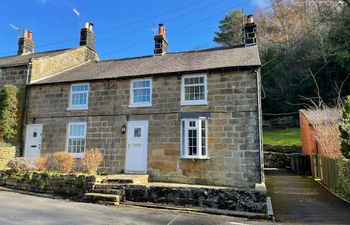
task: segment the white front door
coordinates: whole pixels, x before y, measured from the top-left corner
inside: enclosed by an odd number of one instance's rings
[[[147,173],[147,163],[148,141],[148,121],[129,121],[127,128],[127,141],[126,152],[125,173]]]
[[[42,133],[43,125],[41,124],[28,124],[26,127],[26,132],[25,151],[25,157],[30,159],[31,160],[35,160],[39,155],[40,157],[41,149]]]

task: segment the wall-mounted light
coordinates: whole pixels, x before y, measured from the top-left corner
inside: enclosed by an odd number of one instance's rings
[[[121,128],[121,133],[124,134],[126,133],[126,126],[124,124]]]

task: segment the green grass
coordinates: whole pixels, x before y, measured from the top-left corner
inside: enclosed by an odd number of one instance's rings
[[[295,146],[300,146],[301,145],[300,134],[300,128],[290,128],[286,129],[277,130],[269,131],[265,131],[263,132],[264,144],[275,145],[290,146],[297,145]]]

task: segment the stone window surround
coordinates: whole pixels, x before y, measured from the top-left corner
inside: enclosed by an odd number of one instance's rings
[[[85,139],[84,146],[84,152],[86,148],[87,137],[86,139],[87,129],[87,122],[69,122],[67,125],[66,146],[66,151],[70,153],[73,157],[78,158],[82,158],[84,153],[73,153],[69,152],[69,139],[71,138],[70,135],[70,131],[71,125],[84,125],[84,134],[81,136],[80,137],[76,136],[73,138],[83,138]]]
[[[150,78],[146,78],[142,79],[134,79],[130,81],[130,96],[129,107],[151,107],[152,105],[152,88],[153,90],[152,83],[152,79]],[[149,90],[150,88],[150,100],[149,102],[145,102],[135,103],[134,100],[134,90],[133,86],[134,82],[138,82],[140,81],[149,81],[150,83]]]
[[[3,72],[2,68],[0,68],[0,78],[2,78]]]
[[[67,110],[71,111],[78,110],[88,110],[89,96],[90,87],[89,83],[75,83],[77,84],[72,84],[70,88],[69,101],[69,105],[67,109]],[[88,90],[87,91],[83,91],[81,92],[86,92],[87,94],[86,100],[86,104],[82,105],[75,105],[77,106],[72,105],[72,101],[73,89],[74,86],[83,86],[81,85],[86,85],[88,86]]]
[[[181,81],[181,105],[206,105],[208,104],[207,99],[208,88],[207,79],[207,74],[205,73],[201,73],[197,74],[191,74],[183,75]],[[185,100],[185,79],[188,78],[196,78],[199,77],[204,77],[204,100]]]
[[[209,159],[208,150],[208,126],[207,119],[205,118],[188,118],[184,119],[181,119],[180,138],[180,142],[181,149],[179,158],[186,159]],[[188,138],[188,129],[189,123],[195,121],[196,123],[196,128],[193,130],[196,130],[197,136],[197,154],[195,155],[189,155],[188,149],[188,145],[187,141],[184,139]],[[202,125],[203,121],[205,124],[205,154],[202,154]],[[184,143],[187,143],[187,147],[186,144]]]

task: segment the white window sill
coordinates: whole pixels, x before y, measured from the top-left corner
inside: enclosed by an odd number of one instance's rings
[[[67,110],[70,111],[84,111],[88,110],[88,107],[68,107]]]
[[[131,108],[146,107],[152,107],[152,104],[130,104],[129,107]]]
[[[83,158],[84,153],[70,153],[74,158],[79,159]]]
[[[181,105],[183,106],[198,105],[208,105],[208,102],[206,101],[185,101],[181,102]]]
[[[191,156],[178,156],[178,158],[183,159],[187,159],[194,160],[198,159],[199,160],[207,160],[211,158],[207,156],[203,157]]]

